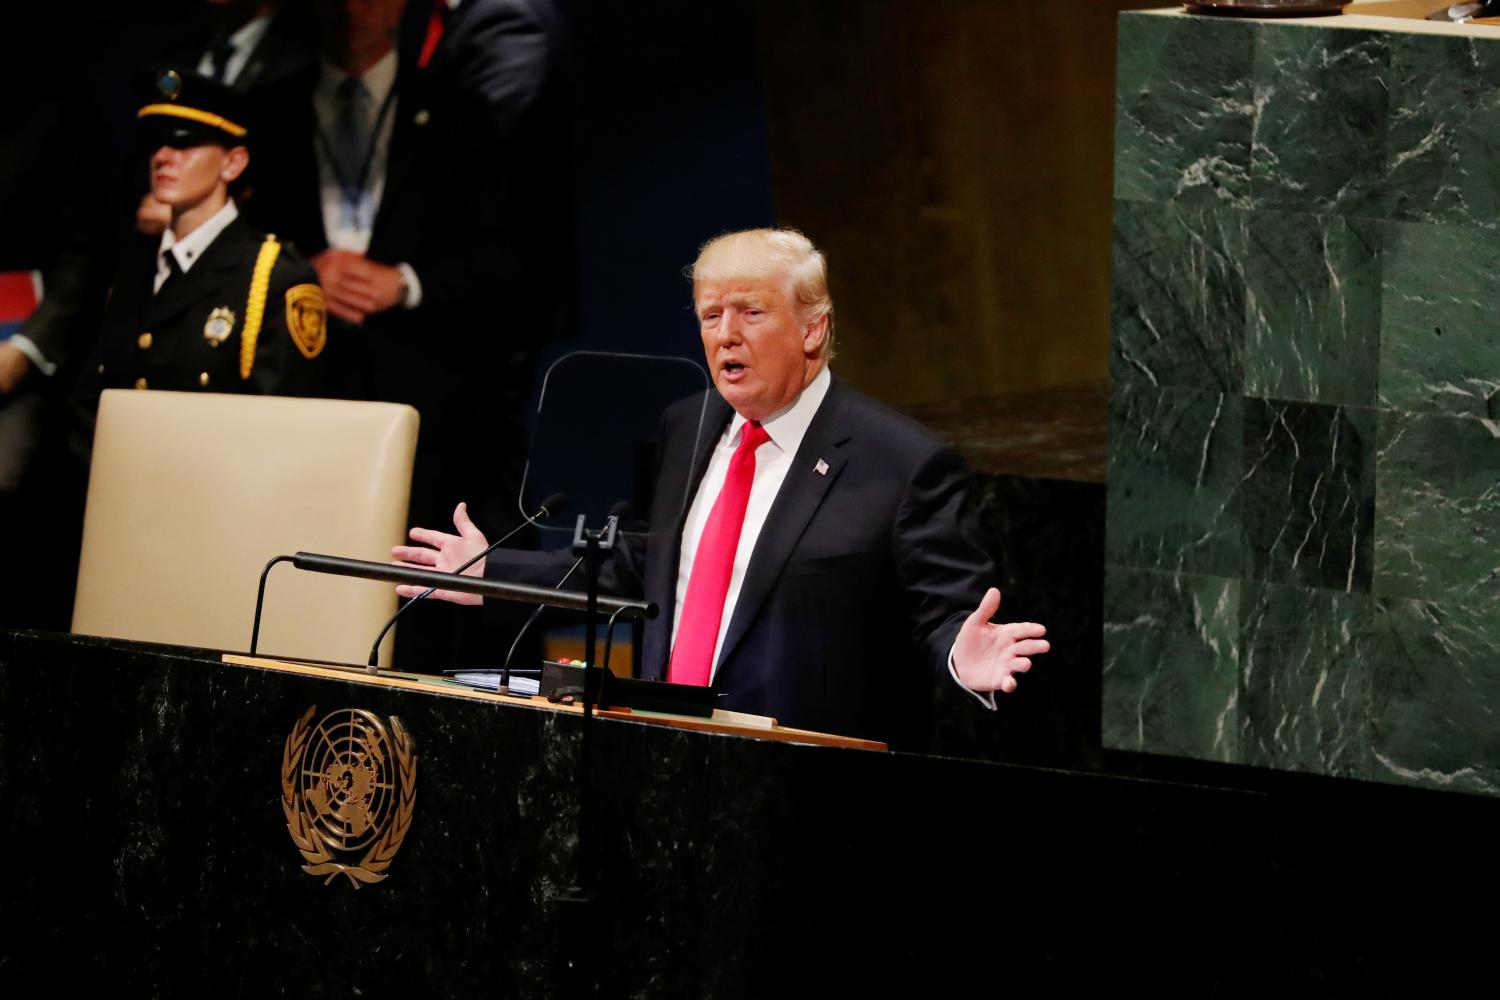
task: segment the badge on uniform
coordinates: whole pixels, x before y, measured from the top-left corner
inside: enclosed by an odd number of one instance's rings
[[[233,330],[235,322],[235,314],[227,307],[221,306],[212,310],[205,324],[203,334],[209,345],[216,348],[229,337]]]
[[[317,284],[305,283],[291,287],[286,294],[286,313],[288,330],[299,351],[308,359],[316,358],[327,344],[326,299],[323,290]]]

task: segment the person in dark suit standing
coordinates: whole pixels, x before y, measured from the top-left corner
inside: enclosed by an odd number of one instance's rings
[[[83,372],[75,398],[87,440],[100,393],[108,387],[292,395],[310,395],[321,391],[327,331],[325,299],[312,266],[285,242],[256,231],[241,218],[230,191],[250,165],[244,99],[225,86],[196,75],[165,68],[155,76],[153,91],[138,113],[151,157],[152,194],[171,211],[170,225],[157,241],[142,243],[117,276],[95,353]]]
[[[529,0],[472,0],[443,7],[431,42],[398,47],[402,0],[318,0],[312,5],[321,59],[311,70],[260,92],[272,129],[250,212],[261,226],[291,239],[308,252],[326,291],[335,328],[332,364],[340,396],[410,404],[421,414],[410,507],[413,524],[446,517],[453,495],[467,496],[491,523],[512,516],[526,442],[522,412],[537,351],[556,326],[534,305],[550,300],[529,258],[542,243],[530,237],[521,205],[534,205],[539,192],[519,190],[508,146],[507,115],[526,118],[524,110],[505,111],[509,100],[525,105],[547,91],[549,36],[532,16]],[[482,647],[482,628],[434,609],[404,619],[397,637],[397,662],[455,665]],[[482,450],[492,461],[470,462],[473,452]]]
[[[192,47],[194,72],[246,93],[303,70],[312,62],[315,54],[302,5],[281,0],[207,0],[214,16],[208,31],[200,36]]]
[[[471,154],[485,159],[498,182],[519,196],[508,200],[505,235],[512,245],[525,248],[509,258],[524,295],[507,304],[515,328],[532,331],[530,341],[573,334],[577,299],[573,216],[572,115],[574,99],[569,32],[551,0],[410,0],[405,7],[399,43],[403,66],[420,77],[431,101],[457,110],[471,126],[476,145]]]
[[[318,0],[312,7],[319,32],[320,66],[263,93],[272,128],[250,213],[262,227],[288,237],[310,254],[342,336],[333,361],[343,396],[408,403],[422,413],[412,498],[413,519],[444,513],[455,490],[501,512],[513,507],[524,448],[520,409],[531,378],[531,363],[542,334],[516,318],[509,304],[531,299],[517,262],[527,253],[525,233],[515,225],[518,198],[503,158],[491,104],[479,98],[463,100],[453,85],[458,69],[418,65],[419,52],[404,61],[396,46],[402,0]],[[466,51],[465,31],[476,26],[465,6],[455,12],[434,53]],[[496,462],[478,469],[465,459],[471,448],[487,445]]]
[[[656,498],[693,497],[687,509],[658,501],[644,553],[626,546],[613,560],[612,587],[657,602],[663,613],[646,627],[642,670],[647,678],[713,686],[720,707],[776,717],[782,724],[878,739],[902,746],[920,746],[936,678],[946,675],[993,709],[993,691],[1011,692],[1034,656],[1049,650],[1044,627],[1034,623],[993,624],[1001,600],[968,503],[967,471],[957,454],[910,420],[855,391],[829,373],[833,314],[823,257],[800,232],[757,230],[720,237],[705,246],[693,268],[695,306],[715,392],[709,402],[708,439],[697,437],[699,399],[671,408],[664,419]],[[453,516],[457,534],[415,528],[411,545],[392,550],[398,562],[452,570],[486,544],[461,503]],[[556,554],[495,553],[484,566],[488,576],[551,585],[558,579]],[[446,592],[445,599],[473,604],[474,598]]]

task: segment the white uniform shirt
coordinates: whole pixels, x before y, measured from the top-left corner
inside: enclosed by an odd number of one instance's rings
[[[159,291],[172,272],[167,260],[169,253],[176,261],[179,269],[184,274],[189,270],[224,229],[239,216],[235,201],[231,197],[220,210],[179,241],[170,226],[163,231],[156,258],[157,266],[152,293]]]

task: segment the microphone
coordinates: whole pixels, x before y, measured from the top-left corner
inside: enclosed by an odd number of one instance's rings
[[[509,681],[512,661],[522,638],[539,617],[545,605],[538,604],[514,639],[503,663],[500,683],[498,693],[520,698],[529,698],[529,695],[516,695],[509,691]],[[628,516],[631,508],[627,502],[621,501],[612,506],[606,520],[606,531],[612,521],[617,524]],[[560,589],[583,562],[581,555],[567,570],[554,589]]]
[[[534,523],[537,519],[547,517],[564,510],[568,504],[568,497],[563,492],[555,492],[544,499],[538,506],[537,511],[500,538],[490,544],[480,552],[453,570],[456,575],[471,567],[526,526]],[[370,673],[375,674],[378,670],[379,645],[401,615],[417,603],[433,594],[437,588],[431,587],[411,598],[395,612],[382,628],[374,641],[367,663]]]

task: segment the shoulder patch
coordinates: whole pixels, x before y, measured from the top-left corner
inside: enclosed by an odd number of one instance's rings
[[[290,287],[285,298],[288,330],[299,351],[308,359],[316,358],[323,350],[327,342],[326,299],[323,290],[317,284],[305,283]]]

